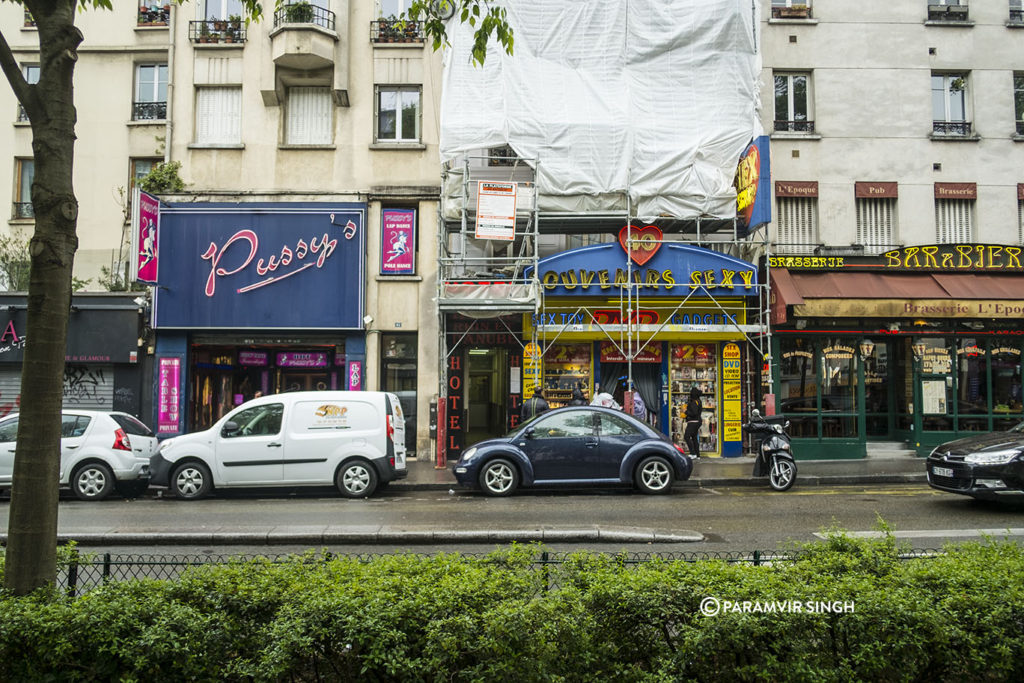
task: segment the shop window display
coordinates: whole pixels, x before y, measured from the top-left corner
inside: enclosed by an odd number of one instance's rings
[[[995,415],[994,430],[1006,430],[1020,421],[1024,410],[1022,403],[1021,362],[1021,349],[1002,344],[990,349],[993,412]]]
[[[591,400],[592,355],[590,344],[555,344],[548,349],[544,356],[544,377],[545,397],[551,409],[568,405],[572,397],[573,388],[579,387],[587,401]]]
[[[920,365],[921,375],[922,428],[926,431],[953,431],[953,421],[952,365],[953,353],[945,338],[928,338],[920,339],[917,343],[922,344]]]
[[[854,340],[839,338],[831,338],[822,341],[820,350],[821,368],[821,399],[820,410],[822,414],[821,437],[826,438],[857,438],[856,404],[856,383],[857,375],[856,358],[857,348]]]
[[[671,344],[670,373],[671,439],[678,444],[685,444],[684,435],[686,425],[685,410],[691,388],[695,386],[702,392],[702,423],[699,429],[698,436],[700,451],[712,453],[717,452],[719,447],[718,432],[717,397],[718,393],[717,346],[710,344]]]
[[[780,379],[778,401],[779,411],[788,417],[790,422],[789,434],[793,437],[812,438],[817,436],[818,386],[817,366],[815,362],[816,347],[813,341],[802,338],[785,337],[781,339],[781,362],[779,370]]]
[[[964,415],[987,415],[989,411],[988,403],[987,368],[987,353],[983,342],[973,338],[963,338],[958,340],[957,355],[957,410],[960,416],[958,423],[958,431],[988,431],[988,417],[965,418]]]

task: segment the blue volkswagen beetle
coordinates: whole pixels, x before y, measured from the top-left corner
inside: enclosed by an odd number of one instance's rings
[[[616,410],[592,406],[560,408],[540,415],[521,425],[504,437],[480,442],[467,449],[452,468],[460,485],[478,488],[490,496],[508,496],[521,486],[600,484],[630,484],[649,494],[667,493],[675,480],[686,480],[692,472],[692,461],[681,448],[643,422]]]

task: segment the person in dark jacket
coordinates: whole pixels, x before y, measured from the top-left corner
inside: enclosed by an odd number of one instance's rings
[[[702,407],[700,399],[701,393],[697,386],[691,388],[685,411],[686,426],[684,433],[684,440],[689,451],[692,457],[699,458],[700,454],[698,437],[698,433],[701,423],[701,417]]]
[[[528,420],[549,410],[549,406],[543,395],[543,389],[539,386],[534,389],[534,395],[524,402],[521,413],[521,419],[524,421]]]
[[[578,385],[573,388],[572,398],[569,403],[570,406],[584,406],[589,405],[579,385]]]

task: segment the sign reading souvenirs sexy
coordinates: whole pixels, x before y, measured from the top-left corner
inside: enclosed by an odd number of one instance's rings
[[[255,203],[251,204],[175,204],[161,207],[160,252],[162,265],[154,302],[155,328],[287,329],[357,329],[362,327],[366,204]]]
[[[538,261],[538,276],[545,296],[562,296],[617,297],[622,289],[632,284],[641,297],[665,297],[684,298],[691,294],[696,297],[757,296],[757,271],[753,264],[710,250],[675,242],[662,242],[662,231],[655,226],[626,226],[620,231],[618,243],[589,246],[560,253]],[[627,258],[633,262],[627,266]]]

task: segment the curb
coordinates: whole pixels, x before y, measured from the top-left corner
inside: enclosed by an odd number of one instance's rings
[[[364,544],[371,545],[462,543],[481,544],[486,543],[583,542],[650,543],[673,544],[703,542],[704,536],[700,532],[684,530],[668,533],[649,528],[562,528],[503,530],[417,530],[382,527],[377,530],[302,532],[275,530],[264,532],[183,532],[157,533],[119,532],[74,532],[57,534],[58,543],[74,542],[82,546],[120,545],[129,546],[182,545],[212,545],[219,546],[242,545],[303,545],[307,546]],[[0,543],[6,544],[7,534],[1,534]]]

